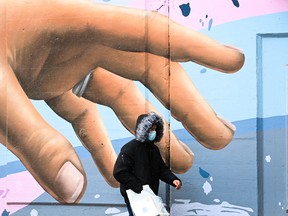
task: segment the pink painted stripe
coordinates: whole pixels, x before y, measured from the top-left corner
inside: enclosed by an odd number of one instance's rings
[[[287,0],[238,0],[240,7],[235,7],[232,0],[221,0],[217,1],[205,0],[175,0],[170,2],[169,8],[170,14],[170,18],[181,24],[194,29],[198,29],[203,28],[199,20],[202,19],[204,22],[207,14],[209,19],[212,18],[213,20],[213,25],[217,25],[233,21],[247,18],[257,16],[275,13],[284,12],[288,12],[288,4]],[[134,0],[129,3],[129,7],[138,8],[142,9],[145,8],[151,10],[156,10],[160,8],[159,12],[167,15],[168,0]],[[188,2],[191,9],[190,16],[184,17],[178,5],[187,4]]]
[[[9,175],[8,176],[4,178],[0,178],[0,214],[2,214],[5,209],[11,214],[25,207],[27,205],[10,205],[9,203],[13,202],[13,203],[17,202],[22,203],[30,203],[42,194],[45,192],[42,188],[28,171],[23,171],[25,172],[21,172]]]

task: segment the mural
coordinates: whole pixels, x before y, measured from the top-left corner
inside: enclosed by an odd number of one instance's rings
[[[287,193],[287,134],[288,111],[287,90],[288,82],[286,54],[288,33],[288,4],[286,0],[248,1],[244,0],[210,1],[157,0],[89,1],[75,0],[33,1],[1,1],[1,57],[1,99],[0,172],[0,214],[5,215],[128,215],[116,181],[111,174],[116,157],[122,145],[133,136],[137,116],[154,110],[165,118],[165,134],[158,147],[171,168],[183,180],[183,188],[178,191],[170,190],[165,185],[161,185],[160,194],[169,206],[171,215],[284,215],[288,206]],[[276,196],[265,196],[277,192]],[[274,185],[271,190],[267,185]],[[270,76],[272,70],[277,72]]]

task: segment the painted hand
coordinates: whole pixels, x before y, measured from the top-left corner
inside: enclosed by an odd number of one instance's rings
[[[157,13],[75,0],[41,1],[8,0],[0,2],[0,8],[6,8],[6,13],[1,13],[0,34],[0,83],[0,142],[16,155],[45,190],[61,203],[77,203],[85,192],[86,180],[85,172],[78,157],[70,143],[57,131],[47,124],[34,107],[29,99],[45,100],[50,107],[60,116],[70,122],[83,144],[90,152],[100,172],[111,186],[118,187],[118,183],[113,177],[112,172],[116,156],[95,104],[100,104],[110,107],[129,131],[133,134],[137,116],[146,112],[157,111],[141,94],[132,80],[141,81],[171,113],[173,117],[181,122],[188,132],[207,148],[220,149],[228,145],[234,135],[233,126],[218,117],[206,102],[186,74],[179,62],[190,61],[227,73],[238,71],[244,63],[244,55],[237,49],[225,46],[195,31],[185,28]],[[194,154],[187,146],[176,138],[166,123],[165,136],[158,145],[164,159],[170,158],[171,168],[176,173],[186,172],[193,164]],[[91,70],[94,70],[87,89],[81,98],[74,95],[70,90]]]

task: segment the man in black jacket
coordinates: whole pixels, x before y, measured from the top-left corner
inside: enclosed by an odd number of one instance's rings
[[[113,174],[116,180],[120,181],[120,191],[124,199],[128,209],[129,215],[133,216],[130,204],[125,190],[131,189],[137,193],[141,193],[143,184],[144,185],[148,184],[153,191],[157,196],[159,187],[159,179],[170,185],[174,186],[177,190],[181,188],[182,184],[180,179],[175,176],[164,162],[161,156],[158,147],[153,143],[160,141],[163,135],[164,127],[162,118],[153,112],[146,114],[140,115],[137,120],[135,132],[135,138],[123,146],[119,154],[115,164]]]

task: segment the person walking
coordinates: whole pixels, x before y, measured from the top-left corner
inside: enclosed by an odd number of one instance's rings
[[[160,141],[163,136],[164,126],[162,118],[154,112],[140,115],[137,119],[135,131],[135,138],[124,145],[121,149],[114,166],[113,173],[114,177],[120,184],[120,192],[124,199],[130,216],[133,216],[133,214],[127,194],[126,190],[130,189],[137,193],[141,192],[143,188],[143,185],[148,185],[157,196],[158,194],[160,180],[174,187],[178,190],[181,188],[182,184],[181,180],[173,173],[165,163],[162,158],[159,150],[155,143]]]

